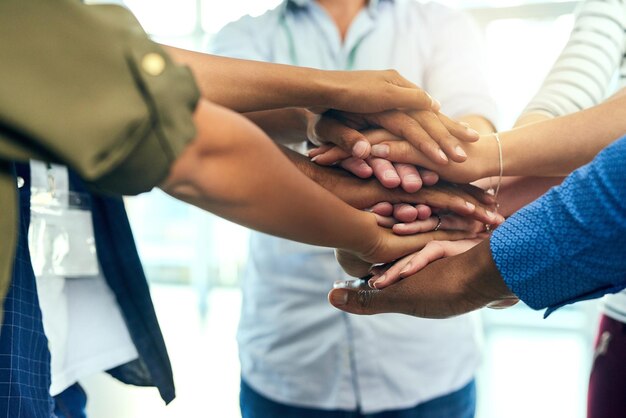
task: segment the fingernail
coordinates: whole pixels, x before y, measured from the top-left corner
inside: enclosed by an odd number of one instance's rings
[[[470,128],[471,125],[469,123],[465,122],[459,122],[461,125],[467,128]]]
[[[419,176],[412,174],[404,177],[404,181],[405,183],[416,184],[421,184],[421,179]]]
[[[432,106],[433,110],[438,111],[441,109],[441,104],[438,100],[434,99],[433,98]]]
[[[491,219],[495,219],[496,217],[495,213],[494,213],[490,211],[486,211],[486,215]]]
[[[309,156],[313,153],[319,149],[320,148],[312,148],[312,149],[308,151],[307,155]]]
[[[386,179],[397,179],[399,178],[395,170],[390,170],[392,169],[384,171],[383,176]]]
[[[376,279],[372,278],[368,280],[368,286],[373,289],[375,289],[375,285]]]
[[[426,173],[422,174],[422,181],[428,183],[434,184],[438,181],[438,177],[437,174],[428,172],[429,173]]]
[[[312,158],[311,157],[311,162],[315,162],[321,155],[318,155],[316,156]]]
[[[467,155],[465,151],[464,151],[462,147],[458,146],[456,146],[455,151],[458,156],[463,157],[467,157]]]
[[[408,271],[409,271],[412,266],[411,263],[408,263],[400,272],[399,274],[402,275]]]
[[[440,156],[443,161],[447,162],[449,161],[447,156],[446,155],[443,151],[444,150],[439,149],[438,153],[439,153]]]
[[[389,153],[390,150],[388,145],[384,145],[379,144],[372,146],[371,153],[371,155],[376,156],[374,157],[384,158],[388,157]]]
[[[465,203],[467,208],[473,211],[474,209],[475,211],[475,205],[473,203],[466,201]]]
[[[430,98],[431,102],[431,108],[434,108],[435,106],[435,101],[433,97],[429,94],[426,91],[426,95]]]
[[[504,223],[505,222],[505,218],[502,215],[498,214],[497,217],[497,223],[500,224]]]
[[[383,275],[375,281],[373,285],[373,288],[375,289],[379,288],[377,286],[381,284],[386,278],[386,275]]]
[[[467,128],[467,132],[471,135],[475,137],[479,137],[480,135],[477,131],[471,128]]]
[[[336,290],[332,292],[331,291],[330,297],[331,303],[336,306],[342,306],[347,304],[348,300],[348,294],[346,291],[340,290]]]
[[[365,141],[358,141],[353,147],[353,156],[357,157],[358,158],[363,158],[366,156],[369,144]]]

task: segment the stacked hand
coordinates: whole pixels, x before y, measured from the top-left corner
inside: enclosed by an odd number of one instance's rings
[[[392,236],[413,236],[412,243],[418,250],[386,264],[373,265],[366,257],[337,249],[337,259],[347,273],[356,277],[371,275],[369,286],[374,289],[382,289],[404,278],[411,276],[438,259],[464,253],[487,237],[484,224],[499,224],[505,220],[494,211],[494,199],[480,190],[468,185],[440,182],[439,178],[462,183],[467,183],[482,177],[485,155],[495,143],[487,145],[488,139],[478,142],[479,134],[464,124],[450,120],[435,107],[428,110],[413,111],[393,110],[378,113],[358,114],[331,110],[310,120],[308,131],[309,140],[320,146],[309,155],[316,164],[338,166],[361,178],[375,177],[381,186],[395,191],[390,199],[362,202],[354,206],[362,208],[368,207],[375,215],[379,225],[388,228],[391,234],[381,245],[396,245]],[[473,212],[459,210],[460,205],[442,205],[438,202],[418,200],[414,196],[433,190],[445,193],[448,199],[458,198],[463,193],[475,198],[465,200]],[[397,192],[398,188],[404,189],[404,195]],[[479,209],[472,208],[478,203]]]
[[[495,140],[489,135],[484,135],[476,138],[473,142],[467,141],[462,146],[466,156],[461,162],[451,157],[450,161],[433,160],[430,156],[407,140],[384,129],[368,129],[359,133],[369,144],[368,153],[364,160],[356,158],[348,153],[342,146],[327,143],[311,151],[308,155],[319,165],[339,165],[356,175],[365,178],[374,174],[386,187],[394,187],[405,183],[404,177],[415,172],[408,172],[404,167],[400,171],[396,168],[409,166],[415,167],[418,174],[422,174],[423,180],[435,178],[442,178],[449,181],[460,183],[468,183],[486,177],[495,170],[493,166],[497,161],[497,146]],[[342,142],[337,136],[340,132],[337,127],[335,135],[326,136],[331,142]],[[388,178],[393,178],[395,183],[391,182]]]

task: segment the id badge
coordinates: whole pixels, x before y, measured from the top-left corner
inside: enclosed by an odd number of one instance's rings
[[[31,218],[28,236],[32,265],[36,276],[85,277],[99,275],[99,270],[90,207],[90,196],[85,193],[70,192],[67,167],[31,161]]]

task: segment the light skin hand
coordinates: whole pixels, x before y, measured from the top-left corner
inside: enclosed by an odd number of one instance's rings
[[[433,162],[411,144],[402,138],[382,129],[374,129],[362,132],[372,146],[371,151],[371,156],[398,164],[404,164],[418,166],[427,172],[429,176],[437,176],[446,180],[461,183],[468,183],[478,179],[485,170],[484,166],[489,157],[497,160],[497,146],[494,138],[487,135],[482,136],[478,142],[464,144],[469,159],[461,163],[452,161],[445,165],[440,165]],[[338,163],[349,157],[347,153],[338,147],[325,146],[312,150],[309,154],[318,165],[332,165]]]
[[[410,164],[392,163],[385,159],[370,157],[364,160],[359,158],[349,156],[346,152],[335,146],[326,144],[318,148],[312,150],[309,154],[313,161],[324,165],[331,165],[336,162],[344,169],[361,178],[368,178],[374,175],[384,187],[393,188],[400,186],[409,193],[418,191],[424,185],[433,185],[439,180],[439,176],[435,172],[414,166]],[[334,153],[338,154],[339,158],[336,158],[329,164],[324,160]],[[322,161],[317,161],[318,155],[322,156]]]
[[[448,257],[460,254],[470,249],[481,242],[483,240],[476,238],[454,241],[431,241],[421,250],[413,254],[407,256],[399,260],[387,268],[377,270],[368,282],[371,287],[380,290],[418,272],[431,263],[442,258]]]
[[[503,176],[528,176],[561,177],[592,160],[598,152],[622,136],[626,129],[626,119],[620,117],[626,107],[626,96],[621,95],[596,106],[568,115],[526,124],[515,129],[500,133],[503,158]],[[437,167],[424,155],[404,141],[387,141],[372,146],[371,154],[395,162],[420,165],[436,171],[442,178],[456,182],[469,182],[499,174],[500,168],[497,143],[493,135],[486,135],[476,142],[465,144],[468,157],[464,163],[460,164],[453,162],[447,165]],[[325,161],[321,155],[316,161]]]
[[[432,209],[428,206],[423,204],[413,205],[402,203],[393,205],[388,202],[382,202],[375,205],[371,208],[369,210],[376,215],[377,219],[379,225],[389,228],[393,228],[399,222],[414,222],[426,220],[432,215]],[[429,231],[435,227],[433,226]]]
[[[447,164],[449,160],[460,162],[464,161],[466,156],[461,143],[476,141],[478,137],[478,133],[465,125],[455,121],[440,113],[432,111],[390,110],[379,113],[362,114],[342,112],[332,110],[327,112],[320,118],[311,120],[308,130],[310,140],[315,144],[330,143],[334,144],[346,152],[348,156],[364,159],[369,156],[371,149],[369,141],[360,131],[375,128],[383,128],[396,135],[405,139],[418,149],[432,161],[437,164]]]
[[[349,251],[338,249],[335,252],[337,260],[346,273],[354,277],[362,277],[369,274],[374,263],[368,263],[368,257],[356,255]],[[411,244],[416,249],[413,251],[418,251],[424,248],[430,242],[438,240],[448,240],[452,241],[469,239],[474,238],[476,234],[465,231],[434,231],[421,234],[406,236],[411,238]],[[403,251],[394,248],[398,245],[393,238],[398,236],[389,231],[389,241],[382,246],[389,246],[394,249],[392,254],[397,254]],[[389,255],[385,257],[378,256],[377,259],[387,258],[387,262],[391,262],[400,258]],[[403,242],[403,249],[406,249],[406,242]]]
[[[468,251],[455,256],[433,262],[417,273],[381,290],[370,289],[366,284],[360,288],[338,287],[329,292],[329,302],[340,310],[355,314],[366,315],[392,312],[427,318],[446,318],[470,312],[486,306],[495,307],[505,307],[515,304],[518,300],[503,281],[491,257],[488,239]]]

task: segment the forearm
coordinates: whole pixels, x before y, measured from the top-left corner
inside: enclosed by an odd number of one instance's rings
[[[295,166],[299,170],[306,176],[348,204],[359,209],[363,209],[368,208],[379,202],[393,199],[393,193],[388,191],[382,187],[378,187],[377,181],[372,179],[359,179],[342,169],[333,167],[326,167],[318,165],[310,161],[310,159],[292,150],[285,147],[281,147],[283,152]],[[372,183],[376,183],[376,187],[372,187]]]
[[[372,243],[372,232],[375,221],[372,215],[353,209],[313,182],[296,169],[271,141],[259,129],[239,115],[203,101],[194,116],[199,134],[176,161],[162,189],[180,199],[233,221],[267,233],[315,245],[360,250],[368,243]]]
[[[191,68],[204,98],[238,112],[247,112],[288,107],[329,106],[328,95],[331,88],[329,84],[330,73],[314,69],[230,58],[200,53],[167,46],[165,48],[174,60]]]
[[[623,252],[626,247],[626,172],[624,168],[624,156],[626,152],[626,139],[622,139],[606,149],[591,163],[577,170],[560,186],[553,189],[543,197],[516,213],[493,233],[491,244],[494,259],[507,284],[525,302],[536,309],[558,306],[581,298],[596,297],[626,285],[626,259]]]
[[[504,161],[504,174],[508,176],[565,176],[575,169],[591,161],[597,153],[621,136],[626,130],[626,120],[623,116],[626,101],[623,97],[577,113],[526,125],[500,134]],[[488,176],[497,175],[499,170],[498,161],[492,150],[488,162]]]
[[[468,114],[470,115],[465,115],[458,118],[458,122],[463,122],[469,124],[471,128],[475,130],[481,134],[487,134],[495,132],[496,130],[492,122],[483,116],[474,114]]]
[[[244,113],[244,116],[261,128],[266,134],[276,142],[284,144],[295,143],[299,143],[307,140],[307,129],[309,118],[312,118],[312,113],[303,108],[287,108],[281,109]]]
[[[545,193],[552,187],[561,184],[563,177],[530,177],[503,177],[498,197],[499,213],[503,216],[508,217],[524,206],[535,200]],[[498,178],[493,178],[481,179],[473,184],[485,190],[493,187],[497,184]]]

